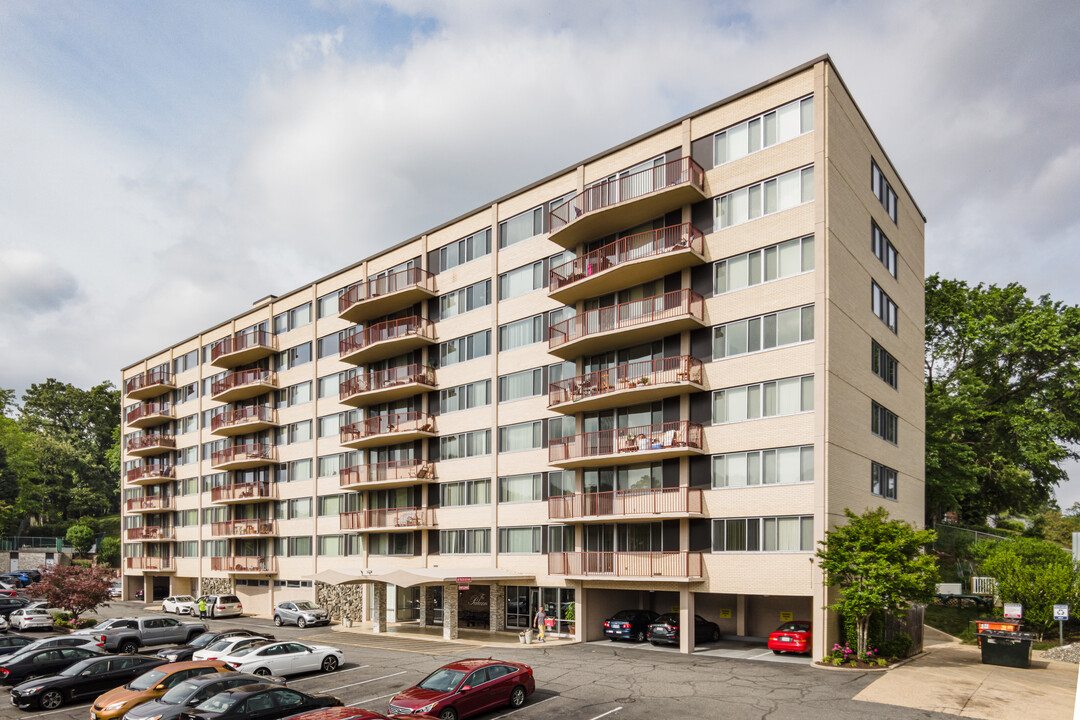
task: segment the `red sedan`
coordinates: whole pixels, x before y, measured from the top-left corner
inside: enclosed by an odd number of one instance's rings
[[[768,639],[767,646],[776,654],[783,652],[791,652],[803,654],[808,654],[812,652],[812,642],[811,623],[807,621],[794,621],[784,623],[775,631],[771,633]]]
[[[522,663],[488,659],[468,659],[448,664],[437,670],[415,686],[395,695],[389,703],[389,713],[393,715],[430,715],[445,720],[459,720],[499,706],[509,705],[515,709],[521,707],[536,688],[532,668]]]

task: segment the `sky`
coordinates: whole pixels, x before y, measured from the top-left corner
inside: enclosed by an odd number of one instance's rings
[[[294,289],[659,125],[828,52],[926,218],[926,271],[978,283],[1020,282],[1033,294],[1080,304],[1080,121],[1080,4],[1073,1],[889,2],[778,0],[772,2],[477,0],[284,0],[157,2],[0,0],[0,386],[19,391],[50,376],[85,388],[107,379],[119,384],[120,368],[243,311],[257,298]],[[1080,467],[1070,466],[1074,479],[1057,492],[1063,509],[1080,499]]]

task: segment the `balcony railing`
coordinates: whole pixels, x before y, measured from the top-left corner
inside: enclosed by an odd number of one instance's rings
[[[213,537],[247,537],[272,536],[276,534],[276,525],[274,520],[260,519],[242,519],[212,523],[211,532]]]
[[[420,338],[434,342],[435,335],[433,323],[426,319],[416,316],[386,321],[369,327],[339,341],[339,353],[342,357],[359,352],[379,343],[410,338]]]
[[[372,509],[353,512],[345,512],[340,514],[340,526],[342,530],[395,529],[416,529],[434,527],[435,523],[434,511],[430,508],[414,507],[404,508]]]
[[[682,383],[703,384],[703,363],[694,356],[676,356],[628,363],[549,384],[548,406],[552,407],[563,403],[574,402],[626,390]]]
[[[355,284],[347,288],[345,292],[338,298],[339,314],[344,314],[358,304],[380,297],[412,289],[422,290],[432,294],[435,292],[434,274],[419,268],[410,268],[405,270],[385,275]]]
[[[153,449],[175,449],[176,445],[176,441],[173,436],[158,434],[148,434],[129,439],[127,443],[126,448],[129,453]]]
[[[142,527],[127,528],[126,533],[126,539],[132,541],[170,541],[175,540],[175,528],[170,526],[144,526]]]
[[[422,460],[411,460],[391,461],[379,463],[347,467],[339,471],[339,483],[342,488],[373,483],[433,479],[435,475],[433,463]]]
[[[268,482],[249,482],[223,485],[211,488],[211,502],[230,502],[257,501],[267,499],[271,499],[275,496],[274,485]]]
[[[632,462],[635,454],[689,449],[701,450],[703,446],[703,429],[700,424],[687,421],[675,421],[642,426],[592,432],[552,440],[549,444],[549,462],[553,463],[615,455],[625,454],[628,462]]]
[[[703,494],[700,489],[683,487],[599,492],[550,497],[548,501],[548,517],[552,520],[563,520],[599,517],[603,518],[634,515],[656,516],[678,514],[701,514],[703,510]]]
[[[689,249],[703,255],[704,240],[702,231],[688,223],[677,225],[627,236],[582,256],[550,269],[549,292],[555,292],[572,284],[595,276],[626,263],[644,259],[658,257],[677,250]]]
[[[173,505],[171,496],[145,496],[129,499],[126,503],[126,508],[128,512],[162,511],[171,510]]]
[[[389,390],[398,386],[414,384],[421,384],[434,387],[436,383],[434,369],[428,366],[419,364],[413,364],[405,366],[396,367],[355,376],[339,384],[339,400],[344,401],[352,396],[365,393]]]
[[[661,321],[689,317],[704,323],[704,298],[699,294],[687,288],[659,295],[583,312],[551,326],[549,333],[549,349],[553,350],[565,344],[593,335],[628,329]]]
[[[174,569],[173,557],[128,557],[126,560],[126,568],[133,570],[170,571]]]
[[[268,406],[255,405],[224,412],[213,417],[211,421],[211,432],[226,428],[240,425],[257,424],[276,424],[276,410]]]
[[[274,446],[267,444],[240,444],[211,453],[211,465],[216,466],[249,461],[264,461],[268,463],[274,461]]]
[[[435,433],[435,418],[428,413],[412,411],[408,412],[376,416],[344,426],[340,430],[340,440],[341,444],[356,442],[383,435],[407,433]]]
[[[264,329],[240,333],[220,340],[211,347],[211,364],[229,355],[251,350],[272,351],[276,349],[276,336]]]
[[[129,395],[157,386],[173,386],[170,370],[165,369],[146,372],[129,379],[125,384],[125,393]],[[167,388],[162,387],[162,392]]]
[[[134,483],[143,480],[157,479],[166,480],[175,478],[175,470],[172,466],[154,465],[143,465],[128,470],[126,474],[126,478],[129,483]]]
[[[554,575],[585,576],[606,576],[634,578],[693,578],[702,576],[702,556],[700,552],[675,551],[671,552],[554,552],[548,554],[549,574]]]
[[[213,383],[211,389],[211,396],[217,396],[242,387],[255,385],[259,386],[268,385],[276,385],[276,373],[267,370],[257,369],[249,369],[249,370],[229,372],[224,378]]]
[[[228,557],[211,557],[211,571],[217,571],[235,573],[246,573],[269,574],[276,572],[275,558],[266,556],[232,556]]]
[[[126,424],[133,425],[143,420],[155,419],[160,418],[163,422],[172,417],[172,407],[167,403],[162,403],[155,402],[151,403],[143,403],[128,412],[126,416]]]
[[[659,191],[679,185],[689,184],[702,191],[704,187],[704,170],[690,157],[678,159],[592,185],[576,196],[550,212],[550,229],[554,232],[584,215],[624,202],[646,196]]]

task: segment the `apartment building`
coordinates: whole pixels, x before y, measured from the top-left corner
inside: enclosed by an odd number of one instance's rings
[[[813,550],[846,510],[885,506],[893,516],[921,525],[924,504],[923,307],[923,218],[827,55],[622,144],[290,293],[259,299],[251,309],[124,369],[124,596],[235,591],[249,612],[265,614],[283,600],[317,599],[351,620],[440,624],[449,638],[465,625],[506,631],[526,627],[541,604],[555,620],[553,632],[583,640],[603,637],[603,620],[620,609],[641,607],[716,621],[726,635],[764,636],[785,619],[811,619],[817,657],[836,634]]]

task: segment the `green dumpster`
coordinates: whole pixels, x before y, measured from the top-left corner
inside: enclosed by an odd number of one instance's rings
[[[979,644],[981,648],[982,663],[1008,667],[1029,668],[1030,664],[1032,644],[1034,637],[1033,633],[998,630],[985,630],[979,633]]]

